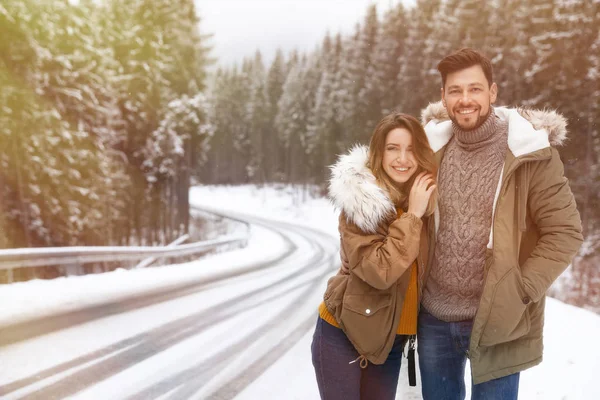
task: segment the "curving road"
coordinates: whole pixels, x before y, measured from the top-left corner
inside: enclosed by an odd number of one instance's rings
[[[232,399],[256,379],[314,327],[316,307],[320,300],[327,280],[338,267],[338,240],[322,232],[310,228],[238,214],[230,216],[250,223],[253,229],[263,229],[283,238],[286,244],[280,254],[269,262],[256,262],[251,260],[235,273],[223,272],[176,287],[169,287],[139,296],[22,324],[2,328],[0,335],[0,397],[4,399],[160,399]],[[34,373],[21,374],[18,367],[28,363],[39,365]],[[90,337],[95,344],[90,350]]]

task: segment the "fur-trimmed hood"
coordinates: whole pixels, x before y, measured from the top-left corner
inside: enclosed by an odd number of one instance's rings
[[[508,137],[508,145],[511,152],[517,157],[551,146],[561,146],[567,138],[567,121],[563,116],[555,111],[524,109],[512,109],[504,107],[494,107],[495,114],[503,120],[508,121],[509,126]],[[452,125],[445,108],[441,102],[432,103],[422,111],[421,118],[432,149],[436,152],[446,145],[452,136]]]
[[[368,147],[357,145],[346,154],[339,157],[337,162],[331,168],[332,173],[329,184],[329,196],[335,207],[344,212],[349,220],[355,224],[362,230],[369,233],[374,233],[379,225],[392,214],[396,212],[394,205],[386,191],[377,185],[375,176],[367,166],[368,156]]]

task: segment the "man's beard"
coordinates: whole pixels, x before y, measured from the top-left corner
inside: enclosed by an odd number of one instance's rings
[[[469,128],[465,128],[458,123],[457,119],[453,116],[449,116],[450,119],[454,125],[465,131],[470,131],[478,129],[487,119],[490,115],[492,111],[492,107],[490,107],[488,113],[485,115],[479,115],[476,123],[473,127]],[[456,115],[456,113],[453,114]]]

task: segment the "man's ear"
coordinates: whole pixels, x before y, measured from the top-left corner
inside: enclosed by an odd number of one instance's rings
[[[441,100],[444,107],[446,108],[445,93],[443,86],[440,90],[441,96]]]
[[[494,104],[497,98],[498,90],[498,88],[495,82],[491,84],[490,91],[490,103]]]

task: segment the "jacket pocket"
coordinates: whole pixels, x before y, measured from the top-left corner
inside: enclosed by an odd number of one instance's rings
[[[385,345],[392,329],[394,317],[394,307],[392,307],[392,296],[388,293],[382,293],[380,294],[347,294],[344,298],[341,315],[341,320],[344,331],[359,353],[365,355],[379,353]]]
[[[378,312],[391,305],[391,296],[388,292],[383,294],[359,294],[355,295],[349,294],[344,297],[344,307],[352,312],[360,314],[365,317],[373,317]]]
[[[513,341],[525,335],[530,331],[531,325],[531,321],[529,313],[529,307],[530,299],[525,294],[519,268],[514,266],[502,277],[495,287],[487,320],[483,328],[479,343],[482,346],[493,346],[501,343]]]

